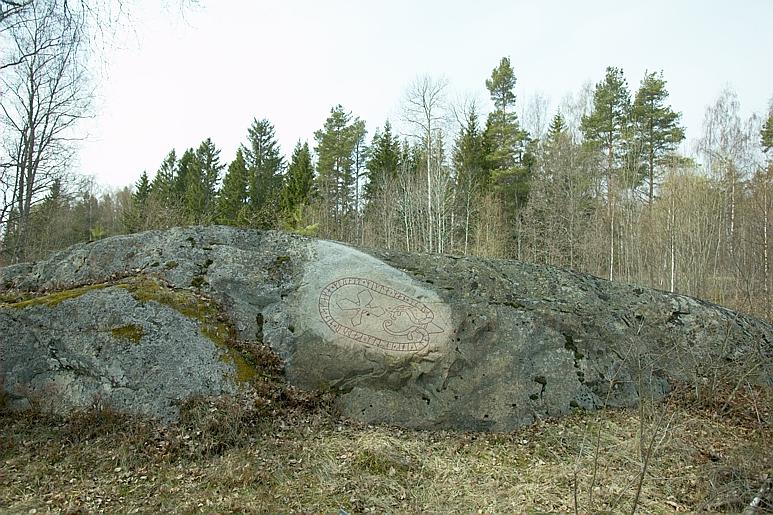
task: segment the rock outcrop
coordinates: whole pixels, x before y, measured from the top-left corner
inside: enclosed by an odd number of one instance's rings
[[[769,384],[773,375],[773,326],[693,298],[614,283],[583,274],[520,262],[466,257],[367,252],[341,244],[275,232],[261,232],[222,227],[196,227],[121,236],[69,248],[39,262],[0,268],[0,382],[11,405],[20,408],[36,403],[63,412],[99,401],[123,411],[173,420],[180,401],[195,396],[231,394],[250,381],[251,364],[232,342],[253,341],[268,344],[283,360],[287,382],[300,388],[332,390],[344,415],[368,422],[381,422],[409,427],[507,430],[545,416],[558,416],[577,408],[633,405],[644,395],[662,396],[674,381],[697,381],[717,363],[754,363],[755,378]]]

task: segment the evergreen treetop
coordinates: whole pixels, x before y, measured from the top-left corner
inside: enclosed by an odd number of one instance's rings
[[[767,153],[773,146],[773,108],[772,106],[768,113],[768,117],[764,123],[760,135],[760,140],[763,152]]]
[[[606,156],[608,174],[614,170],[622,167],[627,149],[627,141],[630,125],[630,117],[631,103],[629,90],[621,69],[614,67],[608,67],[603,81],[597,84],[594,91],[592,112],[581,119],[581,127],[585,140],[590,144],[600,148]]]
[[[516,79],[509,57],[503,57],[498,66],[493,69],[491,78],[486,80],[485,84],[490,93],[491,99],[494,103],[496,109],[505,112],[510,106],[514,106],[516,98],[514,91]]]
[[[311,153],[307,142],[302,143],[298,141],[293,151],[290,164],[287,171],[286,181],[281,194],[280,206],[283,214],[286,217],[295,212],[298,206],[307,204],[313,195],[313,184],[314,174]]]
[[[367,161],[368,176],[368,182],[365,187],[365,196],[368,200],[374,198],[388,181],[396,179],[400,165],[400,142],[392,133],[391,123],[387,120],[383,128],[383,132],[377,129],[374,135],[371,143],[369,157]]]

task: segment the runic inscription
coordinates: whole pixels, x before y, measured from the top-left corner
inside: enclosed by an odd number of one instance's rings
[[[332,331],[360,343],[385,350],[413,352],[421,350],[428,346],[432,335],[444,332],[443,328],[434,323],[435,313],[424,304],[391,288],[368,279],[353,277],[344,277],[330,283],[321,291],[319,298],[319,311],[321,318]]]

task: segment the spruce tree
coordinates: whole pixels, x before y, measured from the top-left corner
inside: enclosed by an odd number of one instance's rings
[[[162,163],[155,176],[150,188],[152,196],[162,204],[177,203],[178,197],[175,191],[175,171],[177,164],[175,149],[172,149]]]
[[[248,172],[243,151],[240,147],[237,151],[235,159],[229,165],[224,178],[222,187],[219,193],[217,201],[217,219],[219,223],[229,225],[246,225],[248,218],[247,212],[248,190]]]
[[[188,148],[183,154],[177,162],[176,167],[174,181],[174,190],[178,197],[182,199],[186,196],[186,192],[189,186],[188,174],[199,175],[198,164],[196,161],[196,156],[193,148]]]
[[[220,152],[209,137],[200,144],[196,152],[195,156],[201,170],[202,189],[204,194],[204,203],[203,207],[204,217],[208,220],[216,219],[215,206],[216,194],[221,175],[224,165],[220,163]]]
[[[151,193],[151,187],[147,172],[148,171],[144,171],[135,185],[134,190],[131,194],[131,206],[124,212],[123,219],[123,226],[126,231],[130,233],[137,232],[143,228],[143,221],[145,218]]]
[[[398,176],[405,177],[419,169],[422,164],[421,147],[416,144],[412,145],[407,139],[403,139],[400,149],[399,168]]]
[[[365,186],[364,193],[365,201],[371,201],[381,193],[386,183],[397,178],[400,162],[400,144],[397,138],[393,135],[390,122],[386,120],[383,132],[376,130],[371,143],[369,155],[366,165],[368,182]]]
[[[318,157],[317,168],[317,185],[325,214],[327,235],[342,240],[347,233],[347,224],[353,220],[355,205],[355,164],[354,153],[359,119],[346,112],[341,105],[333,107],[322,129],[315,132],[315,139],[317,143],[316,152]]]
[[[767,118],[763,125],[760,135],[760,143],[762,147],[764,153],[768,153],[773,147],[773,107],[770,108]]]
[[[564,119],[560,112],[557,112],[554,116],[548,129],[547,138],[548,144],[553,143],[558,141],[560,137],[566,133],[567,127]]]
[[[144,207],[149,197],[151,189],[147,171],[143,171],[143,172],[139,179],[135,185],[135,190],[132,194],[132,200],[135,205],[142,207]]]
[[[478,115],[475,109],[471,108],[467,114],[466,124],[461,130],[455,143],[452,159],[456,173],[457,185],[469,184],[478,189],[482,189],[488,184],[489,178],[488,161],[485,154],[484,138],[478,120]]]
[[[666,102],[668,94],[665,88],[666,81],[662,77],[662,71],[659,75],[653,72],[645,74],[635,98],[632,108],[631,115],[634,126],[635,149],[644,172],[647,188],[647,195],[648,207],[652,207],[657,176],[656,168],[663,164],[665,160],[685,137],[684,129],[679,126],[680,113],[674,112]]]
[[[206,198],[204,172],[196,152],[193,148],[188,148],[177,163],[177,172],[175,178],[175,190],[182,208],[184,222],[190,224],[206,223],[208,220],[205,214]]]
[[[248,173],[248,184],[249,202],[252,213],[254,225],[259,228],[268,229],[276,226],[276,216],[282,184],[282,175],[284,163],[275,134],[275,130],[272,124],[266,119],[260,120],[255,119],[248,130],[248,143],[241,146]]]
[[[477,203],[487,187],[490,179],[483,136],[478,119],[478,114],[473,105],[468,111],[465,126],[461,129],[454,146],[452,160],[455,171],[455,194],[456,206],[454,206],[460,217],[462,234],[463,250],[464,254],[468,254],[474,213],[477,212]]]
[[[282,190],[280,206],[285,220],[290,219],[296,212],[299,206],[303,206],[308,204],[313,193],[313,187],[314,173],[310,150],[307,142],[302,143],[298,141],[293,151],[284,186]]]

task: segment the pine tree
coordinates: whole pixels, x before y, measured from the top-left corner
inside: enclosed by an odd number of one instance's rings
[[[605,79],[596,85],[594,92],[592,113],[582,118],[581,127],[585,140],[594,147],[601,151],[606,162],[605,169],[608,182],[607,187],[610,188],[615,175],[621,175],[628,151],[628,137],[630,133],[630,115],[631,107],[630,94],[622,70],[614,67],[607,67]]]
[[[217,219],[219,223],[230,225],[243,225],[247,222],[248,180],[248,172],[243,152],[241,148],[237,150],[235,159],[229,165],[223,181],[223,184],[218,196],[217,203]]]
[[[364,199],[362,184],[366,174],[366,164],[369,153],[369,149],[365,143],[367,132],[364,120],[356,119],[351,126],[351,136],[353,143],[352,157],[353,163],[354,195],[355,241],[362,241],[362,215]]]
[[[291,218],[296,212],[299,206],[303,206],[308,204],[313,193],[313,178],[314,173],[310,150],[307,141],[302,144],[299,140],[294,149],[288,169],[285,184],[282,190],[280,204],[283,217],[287,220]]]
[[[596,85],[594,92],[592,113],[582,118],[581,127],[586,143],[595,151],[602,155],[606,189],[607,213],[606,223],[609,229],[609,249],[608,278],[612,281],[615,265],[617,238],[615,214],[617,192],[624,187],[634,186],[637,181],[632,181],[627,172],[626,161],[630,154],[630,112],[631,108],[630,95],[622,70],[614,67],[608,67],[604,80]]]
[[[529,154],[529,134],[521,128],[515,109],[516,97],[514,90],[516,78],[509,58],[503,57],[498,65],[492,72],[492,77],[485,82],[496,109],[488,115],[485,131],[485,147],[487,151],[487,159],[492,170],[492,177],[509,217],[514,217],[517,209],[525,204],[528,196],[530,168],[532,164],[532,158]]]
[[[249,202],[252,213],[254,225],[259,228],[271,228],[276,226],[276,216],[282,184],[282,175],[284,163],[275,135],[275,130],[272,124],[266,119],[260,120],[255,119],[248,131],[248,144],[241,147],[248,172],[248,184]]]
[[[663,164],[667,156],[671,154],[685,137],[684,129],[679,126],[680,113],[674,112],[666,102],[668,94],[665,88],[666,81],[662,77],[662,71],[659,75],[653,72],[645,74],[634,100],[631,115],[635,131],[636,149],[640,156],[640,161],[644,169],[647,185],[647,193],[648,207],[652,207],[657,176],[656,168]]]
[[[485,81],[486,88],[489,90],[491,97],[497,111],[506,112],[515,104],[516,98],[514,90],[517,81],[509,57],[503,57],[500,61],[499,66],[493,69],[491,78]]]

